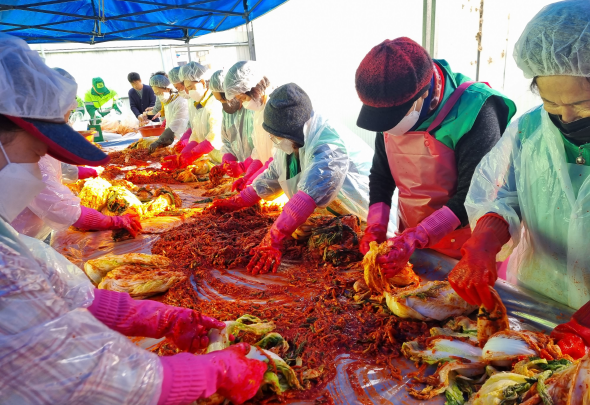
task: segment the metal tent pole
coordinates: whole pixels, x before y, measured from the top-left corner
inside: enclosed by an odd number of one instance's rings
[[[435,33],[436,11],[436,0],[423,0],[423,24],[422,41],[422,45],[428,52],[431,57],[436,57],[435,52],[436,52],[435,43]]]
[[[161,42],[161,38],[159,41],[159,47],[161,59],[162,65],[162,70],[166,71],[165,64],[163,54],[162,46]]]
[[[476,81],[479,81],[480,66],[480,62],[482,47],[482,38],[483,34],[482,30],[483,26],[483,14],[484,0],[481,0],[480,4],[479,15],[479,30],[477,34],[476,33],[476,37],[478,48],[477,54],[476,75]]]
[[[256,57],[254,37],[253,28],[252,24],[249,18],[249,14],[247,0],[243,0],[244,12],[243,18],[245,19],[246,23],[246,27],[248,39],[248,43],[250,60],[256,61]]]

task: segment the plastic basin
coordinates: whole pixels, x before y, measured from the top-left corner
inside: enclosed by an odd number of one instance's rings
[[[156,126],[147,126],[145,127],[141,127],[139,130],[143,138],[144,137],[150,137],[159,136],[163,133],[165,129],[164,127]]]
[[[84,131],[76,131],[79,133],[87,140],[90,142],[93,142],[94,140],[95,134],[98,132],[94,130],[86,130]]]

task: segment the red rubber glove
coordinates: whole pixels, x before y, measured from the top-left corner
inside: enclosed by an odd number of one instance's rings
[[[388,245],[391,249],[386,255],[382,255],[377,258],[377,262],[380,263],[386,277],[390,278],[406,267],[408,261],[416,248],[421,249],[431,246],[437,243],[446,235],[458,227],[461,223],[452,210],[445,206],[434,212],[426,218],[416,227],[406,229],[403,233],[389,240]]]
[[[207,335],[211,328],[222,329],[227,325],[215,319],[204,316],[191,309],[176,307],[149,300],[134,300],[126,293],[98,289],[94,289],[95,298],[92,304],[88,309],[96,318],[110,328],[126,336],[136,336],[156,338],[166,337],[175,343],[178,348],[184,351],[194,352],[208,346],[209,341]]]
[[[97,231],[106,230],[111,230],[125,228],[135,237],[142,229],[142,227],[138,217],[133,215],[115,216],[106,216],[93,209],[81,206],[81,214],[78,220],[72,226],[85,230]]]
[[[551,337],[555,339],[560,347],[564,350],[562,346],[567,347],[572,347],[572,352],[580,352],[579,345],[577,346],[574,339],[569,335],[574,335],[582,340],[585,346],[590,346],[590,302],[588,302],[573,314],[572,319],[566,323],[558,325],[551,333]],[[570,354],[575,358],[574,355]]]
[[[317,206],[314,200],[309,195],[299,190],[285,205],[281,213],[259,246],[251,250],[250,254],[254,256],[247,266],[247,270],[254,275],[267,273],[271,272],[276,273],[281,261],[282,254],[283,240],[293,234],[295,230],[305,223]]]
[[[222,163],[222,165],[229,162],[237,162],[238,160],[233,154],[229,153],[225,153],[222,157],[221,165]]]
[[[258,173],[263,166],[262,162],[259,160],[252,160],[247,169],[243,177],[237,179],[232,185],[232,191],[241,191],[245,189],[249,185],[252,183],[252,177]]]
[[[177,153],[181,153],[186,146],[188,145],[190,137],[192,133],[192,129],[188,128],[180,139],[174,147],[175,152]]]
[[[227,199],[219,199],[214,201],[210,207],[210,208],[219,212],[223,212],[234,211],[243,208],[252,206],[256,204],[261,199],[256,192],[253,187],[248,187],[243,191],[238,194],[231,197]]]
[[[560,348],[563,355],[569,355],[576,360],[582,358],[586,353],[586,346],[584,341],[581,337],[576,334],[570,333],[562,333],[558,333],[559,338],[554,337],[553,333],[550,335],[557,340],[557,344]]]
[[[188,404],[198,400],[207,398],[216,393],[226,398],[234,404],[238,405],[252,398],[258,392],[268,365],[264,362],[246,357],[250,350],[250,346],[246,343],[239,343],[226,349],[197,356],[184,353],[160,358],[163,368],[163,376],[162,389],[159,400],[157,405],[171,405]]]
[[[166,171],[174,171],[179,168],[179,160],[177,155],[170,155],[163,158],[162,159],[162,169]]]
[[[479,306],[484,305],[489,311],[493,310],[494,302],[488,286],[493,286],[497,279],[496,254],[501,251],[502,246],[510,240],[509,225],[500,215],[489,213],[479,219],[470,239],[461,248],[462,258],[449,274],[448,280],[457,294],[470,304]]]
[[[208,140],[204,140],[185,153],[184,149],[179,158],[179,167],[184,168],[191,164],[196,160],[208,153],[214,150],[214,148]]]
[[[360,252],[364,255],[370,250],[370,242],[374,241],[380,244],[386,240],[387,229],[390,213],[390,207],[384,203],[377,203],[370,206],[367,219],[367,227],[359,245]]]
[[[79,165],[78,170],[78,179],[84,179],[92,177],[97,177],[98,175],[97,171],[95,169],[86,167],[80,167]]]

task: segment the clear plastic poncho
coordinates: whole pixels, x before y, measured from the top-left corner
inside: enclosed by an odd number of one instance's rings
[[[77,166],[65,163],[61,163],[61,172],[62,183],[65,184],[71,184],[77,182],[79,174],[78,173],[78,168]]]
[[[77,221],[81,215],[80,198],[74,195],[70,189],[62,183],[62,168],[61,163],[47,154],[40,159],[39,164],[43,181],[46,185],[45,189],[27,206],[11,224],[19,233],[38,239],[44,240],[53,230],[57,231],[66,229]]]
[[[485,157],[476,168],[465,203],[472,230],[479,218],[489,212],[495,212],[507,220],[510,226],[511,240],[500,253],[498,259],[503,260],[512,252],[508,267],[508,282],[526,287],[576,309],[590,300],[590,258],[588,251],[587,231],[590,227],[590,171],[584,176],[576,175],[569,177],[572,169],[589,169],[585,167],[567,163],[562,136],[543,108],[539,106],[523,115],[519,120],[511,124],[496,146]]]
[[[222,135],[223,146],[221,150],[222,155],[229,153],[236,157],[241,162],[252,156],[253,146],[252,137],[254,128],[253,111],[243,108],[241,108],[233,114],[223,112]]]
[[[262,125],[264,121],[264,112],[268,99],[268,95],[265,95],[263,108],[254,112],[254,125],[252,137],[253,147],[252,158],[256,160],[260,160],[264,165],[270,158],[274,156],[277,149],[272,141],[268,132],[264,129]]]
[[[49,405],[86,404],[103,405],[136,404],[157,404],[161,390],[163,369],[157,356],[134,345],[128,338],[108,328],[85,309],[92,304],[94,288],[84,273],[49,246],[38,240],[19,235],[0,217],[0,357],[2,361],[0,384],[3,405]]]
[[[300,173],[297,177],[287,180],[287,154],[278,148],[270,166],[253,183],[253,187],[261,198],[269,200],[276,198],[283,192],[290,198],[298,191],[302,191],[309,195],[320,208],[329,207],[340,214],[350,213],[356,215],[366,222],[368,212],[369,198],[369,175],[373,157],[373,150],[353,133],[342,127],[335,128],[331,122],[316,112],[304,127],[305,146],[299,149]]]
[[[174,133],[175,138],[178,139],[183,135],[187,128],[187,125],[189,121],[189,113],[187,100],[179,96],[177,98],[168,104],[164,105],[165,118],[166,122],[166,128],[170,128]]]
[[[223,111],[221,103],[213,96],[211,90],[207,90],[203,100],[207,100],[204,106],[194,112],[191,122],[191,127],[192,131],[190,141],[201,142],[205,140],[209,141],[215,150],[208,154],[217,162],[221,162],[221,149],[223,145],[221,128],[223,118],[222,113]]]
[[[515,46],[513,54],[518,67],[522,69],[526,78],[532,78],[538,76],[564,75],[590,77],[590,24],[590,2],[586,0],[570,0],[557,2],[546,6],[528,23]]]

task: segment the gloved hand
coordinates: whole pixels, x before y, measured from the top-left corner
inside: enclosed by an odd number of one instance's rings
[[[390,278],[394,276],[406,266],[411,256],[416,248],[422,249],[433,245],[440,241],[443,237],[458,227],[462,223],[448,207],[444,206],[426,218],[416,227],[406,229],[403,233],[389,240],[388,245],[392,249],[385,255],[381,255],[377,258],[377,262],[380,263],[386,277]]]
[[[243,208],[252,206],[256,204],[261,199],[256,192],[253,187],[248,187],[237,195],[232,196],[231,198],[225,199],[219,199],[214,201],[210,207],[210,209],[220,212],[224,212],[233,211]]]
[[[251,157],[249,157],[243,162],[233,161],[224,163],[223,167],[227,175],[234,178],[238,178],[241,175],[246,172],[246,171],[251,165],[253,161]]]
[[[575,359],[582,357],[586,351],[586,346],[590,346],[590,302],[588,302],[573,314],[571,320],[566,323],[558,325],[551,333],[550,337],[554,338],[557,343],[565,354],[569,354]],[[580,355],[578,358],[573,355]],[[579,344],[581,339],[582,346]]]
[[[222,163],[222,165],[226,163],[233,162],[237,162],[238,160],[233,154],[229,153],[225,153],[222,157],[221,165]]]
[[[449,274],[448,280],[453,288],[464,300],[473,305],[484,306],[489,310],[493,310],[494,303],[488,286],[493,286],[497,278],[496,256],[500,251],[503,245],[510,240],[509,225],[502,217],[494,213],[488,213],[479,219],[470,239],[461,248],[462,258]]]
[[[188,145],[190,137],[192,133],[192,129],[188,128],[180,139],[174,147],[175,152],[177,153],[181,153],[186,146]]]
[[[170,128],[166,128],[162,134],[160,135],[158,139],[149,146],[150,153],[155,151],[158,147],[163,146],[163,147],[168,146],[172,144],[174,140],[174,133]]]
[[[136,336],[156,338],[166,337],[172,341],[180,350],[194,352],[208,346],[209,341],[207,335],[211,328],[221,329],[225,328],[226,324],[211,317],[204,316],[193,310],[185,308],[172,306],[149,300],[134,300],[126,293],[98,289],[94,290],[95,297],[93,303],[88,309],[96,318],[110,328],[126,336]]]
[[[202,156],[214,150],[214,148],[208,140],[204,140],[185,153],[184,149],[179,158],[180,168],[186,167]]]
[[[272,226],[269,232],[265,237],[259,246],[251,250],[250,254],[254,256],[247,266],[247,270],[254,274],[264,274],[270,272],[276,273],[281,261],[283,242],[284,239],[292,235],[298,227],[305,223],[317,206],[314,200],[307,194],[299,190],[285,205],[282,212]]]
[[[97,171],[95,169],[91,168],[78,166],[78,179],[84,179],[92,177],[97,177],[98,175]]]
[[[258,172],[262,173],[261,168],[263,168],[262,162],[259,160],[252,160],[247,169],[243,177],[237,179],[232,185],[232,191],[241,191],[247,187],[248,185],[252,183],[253,178]]]
[[[272,156],[270,159],[266,161],[262,167],[255,171],[252,168],[253,173],[252,174],[248,176],[248,180],[246,184],[247,185],[251,185],[255,179],[265,171],[273,161],[273,160]]]
[[[135,237],[142,229],[142,227],[138,217],[130,215],[118,216],[106,216],[93,209],[81,206],[81,214],[78,220],[72,226],[85,230],[99,231],[102,230],[111,230],[125,228]]]
[[[162,169],[166,171],[173,171],[179,168],[179,159],[177,155],[170,155],[163,158],[162,159],[161,166],[162,164]]]
[[[359,250],[364,256],[370,249],[370,242],[374,241],[380,244],[386,240],[387,228],[389,222],[390,210],[390,206],[384,203],[377,203],[370,206],[367,219],[367,227],[363,236],[359,244]]]
[[[238,405],[252,398],[258,391],[263,380],[263,376],[268,369],[268,365],[260,360],[246,358],[250,350],[250,346],[246,343],[239,343],[223,350],[213,352],[197,356],[185,353],[160,358],[163,368],[163,379],[161,392],[158,405],[169,405],[188,404],[194,401],[207,398],[216,393],[227,399],[234,404]]]

